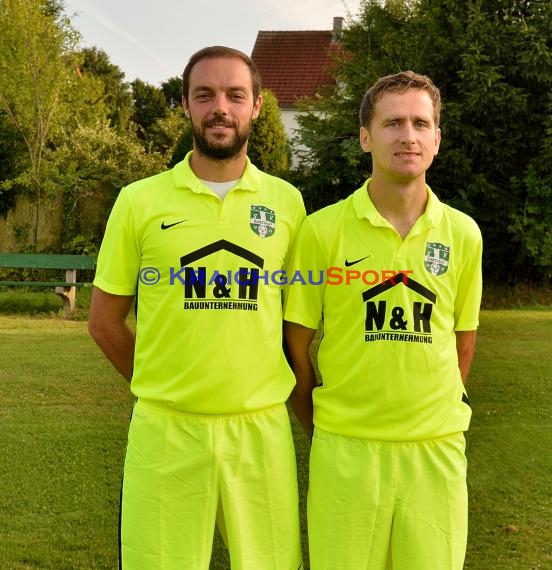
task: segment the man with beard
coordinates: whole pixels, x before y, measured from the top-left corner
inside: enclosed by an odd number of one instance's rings
[[[217,46],[201,50],[192,56],[183,74],[183,106],[193,128],[194,148],[173,169],[122,188],[110,216],[99,256],[90,313],[89,332],[116,369],[128,380],[136,400],[130,425],[124,472],[121,513],[121,567],[125,570],[208,569],[215,523],[219,526],[228,546],[233,569],[297,570],[301,565],[295,456],[285,403],[295,382],[282,350],[280,286],[269,276],[283,268],[291,243],[305,215],[301,195],[292,185],[258,170],[246,156],[252,121],[258,117],[262,104],[259,73],[250,58],[235,49]],[[136,333],[125,323],[135,297],[137,301]]]

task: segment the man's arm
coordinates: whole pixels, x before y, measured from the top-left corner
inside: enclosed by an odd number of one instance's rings
[[[466,384],[467,379],[475,351],[476,341],[476,331],[456,331],[456,345],[459,367],[463,383]]]
[[[308,436],[312,438],[313,428],[313,411],[312,392],[317,384],[316,376],[309,353],[309,347],[317,331],[292,322],[284,321],[284,333],[291,360],[292,366],[296,379],[296,384],[289,398],[292,409]]]
[[[123,296],[110,294],[94,286],[91,303],[88,329],[92,337],[108,359],[124,378],[130,381],[132,377],[135,339],[135,335],[126,322],[127,317],[134,301],[134,296]]]

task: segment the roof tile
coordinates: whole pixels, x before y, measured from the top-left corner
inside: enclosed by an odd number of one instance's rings
[[[341,50],[340,44],[332,41],[333,31],[259,31],[251,56],[260,71],[263,86],[273,91],[281,107],[294,107],[298,99],[302,97],[314,97],[320,87],[336,84],[329,71],[333,63],[333,54],[339,54]]]

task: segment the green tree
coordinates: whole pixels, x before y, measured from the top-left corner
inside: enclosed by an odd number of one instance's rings
[[[158,173],[166,167],[165,158],[158,153],[145,151],[142,144],[130,131],[120,132],[110,126],[108,118],[93,125],[78,126],[54,154],[56,163],[64,166],[56,170],[56,181],[60,187],[64,187],[64,218],[62,242],[66,248],[77,242],[90,244],[94,248],[98,247],[104,232],[108,214],[120,189],[131,182]]]
[[[488,277],[510,282],[542,279],[552,267],[551,257],[546,262],[548,269],[543,266],[542,249],[533,247],[532,243],[546,244],[546,225],[552,225],[552,218],[545,202],[537,204],[545,196],[535,183],[537,174],[546,187],[552,182],[551,176],[535,166],[543,152],[543,142],[546,138],[549,94],[552,88],[552,45],[550,31],[552,24],[552,7],[550,3],[497,0],[491,1],[472,0],[465,5],[463,38],[456,71],[443,79],[445,87],[445,112],[443,120],[444,147],[429,180],[435,180],[446,198],[474,216],[482,227],[485,243],[484,269]],[[531,215],[531,207],[540,209],[542,214],[536,217]],[[521,231],[532,237],[527,240]],[[428,1],[424,5],[436,4]]]
[[[248,148],[248,156],[257,167],[268,173],[285,177],[288,173],[290,152],[276,97],[269,89],[262,89],[263,103],[259,117],[253,123]]]
[[[132,120],[139,126],[139,135],[148,145],[151,141],[151,130],[157,120],[167,116],[170,108],[166,101],[162,90],[137,78],[131,83],[134,108]]]
[[[143,94],[142,101],[149,100],[148,107],[151,112],[152,123],[148,118],[149,125],[142,132],[147,132],[146,139],[150,148],[166,157],[168,163],[172,166],[178,162],[191,147],[191,134],[189,122],[184,115],[182,104],[182,77],[175,76],[162,83],[161,89],[157,90],[151,86],[138,86]],[[160,94],[164,100],[164,104],[161,100]]]
[[[182,108],[182,77],[175,76],[168,79],[161,84],[161,89],[165,98],[167,105],[172,109]]]
[[[107,54],[103,51],[95,47],[82,49],[83,61],[80,70],[83,75],[91,75],[101,81],[102,87],[98,98],[93,104],[102,103],[105,107],[111,126],[119,130],[126,129],[133,112],[133,100],[130,85],[124,82],[124,74],[119,67],[111,63]]]
[[[531,161],[525,170],[521,179],[512,178],[511,186],[521,186],[520,193],[523,202],[520,208],[510,210],[508,215],[509,221],[507,229],[508,233],[512,238],[512,246],[526,257],[523,261],[531,260],[530,267],[535,266],[547,285],[552,281],[552,128],[552,94],[549,94],[548,112],[544,120],[545,130],[545,135],[540,141],[540,148],[538,153]]]
[[[49,141],[66,118],[68,113],[64,105],[65,95],[77,81],[77,61],[74,55],[78,37],[69,20],[64,16],[59,3],[43,0],[1,0],[0,6],[0,106],[17,134],[24,142],[27,152],[27,164],[15,179],[3,182],[3,189],[18,187],[28,188],[32,193],[36,206],[36,216],[34,222],[34,241],[36,244],[40,206],[47,183],[45,173]]]
[[[188,152],[193,149],[193,137],[190,120],[185,119],[182,132],[175,144],[168,166],[172,167],[183,159]]]
[[[301,187],[317,208],[353,191],[369,171],[369,161],[358,155],[358,111],[363,92],[379,76],[408,68],[429,75],[440,88],[443,100],[441,150],[428,174],[428,182],[442,199],[474,216],[482,229],[485,243],[484,266],[486,276],[502,280],[542,279],[552,270],[552,257],[547,255],[552,220],[547,189],[552,187],[552,176],[543,164],[549,164],[550,118],[549,94],[552,90],[552,3],[544,1],[502,0],[425,0],[383,3],[366,0],[359,17],[344,30],[342,42],[347,55],[339,65],[336,75],[337,86],[328,97],[308,103],[300,120],[300,142],[313,149],[301,162],[295,174]]]
[[[183,112],[182,108],[175,108],[169,110],[166,116],[158,119],[150,129],[151,149],[165,157],[167,163],[173,165],[184,157],[185,152],[191,148],[191,131],[190,124]]]
[[[0,215],[5,217],[8,213],[15,205],[18,189],[14,181],[21,168],[20,164],[25,162],[27,158],[27,153],[24,143],[13,124],[7,117],[5,112],[0,109]]]

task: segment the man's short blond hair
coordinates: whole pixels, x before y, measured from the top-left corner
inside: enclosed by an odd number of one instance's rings
[[[426,91],[429,95],[433,103],[435,127],[439,127],[441,106],[441,99],[439,90],[428,76],[418,74],[412,71],[405,71],[394,74],[385,76],[377,80],[375,84],[370,87],[363,97],[359,114],[360,126],[368,129],[374,114],[375,105],[386,92],[395,92],[402,93],[410,89],[417,89]]]

